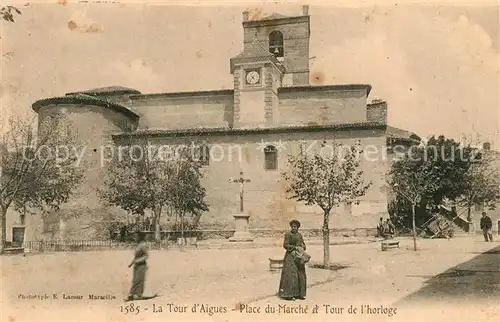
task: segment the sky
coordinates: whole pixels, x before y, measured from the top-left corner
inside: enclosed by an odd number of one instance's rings
[[[177,6],[122,3],[68,3],[62,0],[48,3],[19,4],[22,13],[14,23],[1,22],[2,77],[0,90],[1,100],[0,126],[10,115],[32,115],[31,104],[36,100],[81,90],[116,85],[135,88],[144,93],[228,89],[232,88],[233,80],[229,70],[229,59],[239,53],[243,48],[242,10],[250,10],[253,16],[263,16],[275,12],[292,16],[301,14],[301,5],[262,5],[257,3],[235,6]],[[499,13],[498,4],[470,5],[419,3],[385,4],[356,6],[351,3],[332,2],[328,5],[310,7],[311,25],[310,57],[317,57],[312,60],[311,73],[322,73],[321,85],[362,83],[374,86],[368,99],[381,98],[388,102],[390,124],[416,133],[422,137],[436,135],[492,142],[493,148],[500,149],[499,72]]]

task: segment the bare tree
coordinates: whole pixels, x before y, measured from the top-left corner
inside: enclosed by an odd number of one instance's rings
[[[188,149],[181,146],[169,151],[161,151],[149,145],[146,140],[120,150],[128,150],[128,153],[117,154],[109,166],[104,188],[100,192],[101,198],[109,203],[117,206],[133,214],[143,215],[145,210],[151,210],[154,214],[156,224],[155,231],[155,240],[160,241],[159,221],[162,210],[167,207],[178,215],[182,221],[185,214],[189,213],[200,216],[203,211],[209,210],[204,200],[206,192],[201,183],[201,163],[189,156]]]
[[[351,147],[345,147],[334,142],[327,153],[307,153],[302,146],[299,153],[288,157],[288,168],[281,174],[288,184],[286,192],[290,194],[289,199],[305,202],[306,205],[317,205],[323,210],[323,238],[324,256],[323,260],[324,268],[328,268],[330,263],[329,242],[329,217],[331,209],[341,203],[359,203],[358,199],[366,193],[371,184],[363,182],[363,172],[359,168],[359,156],[360,150],[357,146]]]
[[[7,211],[13,206],[14,210],[24,213],[34,213],[38,211],[43,212],[58,209],[60,205],[68,201],[83,177],[83,171],[78,167],[77,150],[79,146],[74,135],[71,131],[70,126],[62,117],[49,117],[37,132],[33,122],[12,118],[9,123],[9,129],[0,139],[1,152],[0,165],[0,204],[2,228],[1,253],[4,249],[6,244],[6,221]]]

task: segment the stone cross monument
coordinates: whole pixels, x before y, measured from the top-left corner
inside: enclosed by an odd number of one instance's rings
[[[240,186],[240,202],[239,213],[234,214],[233,216],[235,219],[235,232],[233,236],[229,240],[233,242],[249,242],[254,240],[250,233],[248,229],[249,215],[244,212],[244,184],[252,181],[249,179],[245,179],[242,172],[240,172],[240,178],[232,178],[228,180],[232,183],[238,183]]]

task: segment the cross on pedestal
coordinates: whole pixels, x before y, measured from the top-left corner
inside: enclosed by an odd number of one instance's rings
[[[230,182],[235,183],[240,183],[240,213],[234,214],[233,216],[235,220],[235,231],[233,237],[230,238],[229,241],[234,242],[251,242],[254,240],[252,236],[249,231],[249,215],[244,213],[244,208],[243,204],[244,196],[244,184],[251,182],[250,179],[245,179],[242,172],[240,172],[240,178],[233,178],[229,179]]]
[[[231,177],[230,182],[235,183],[239,183],[240,185],[240,212],[243,213],[244,209],[243,203],[244,197],[244,184],[247,183],[251,182],[251,180],[249,179],[245,179],[243,175],[243,172],[240,172],[240,177],[238,178],[232,178]]]

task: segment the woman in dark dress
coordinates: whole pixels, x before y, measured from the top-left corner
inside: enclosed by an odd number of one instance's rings
[[[144,242],[144,234],[138,231],[137,236],[137,244],[133,261],[129,264],[129,268],[134,265],[133,272],[133,276],[132,285],[128,296],[128,300],[132,300],[141,299],[143,295],[145,283],[145,278],[147,270],[147,262],[148,254],[146,246]]]
[[[279,288],[279,297],[288,300],[301,299],[301,300],[305,299],[306,293],[307,278],[306,275],[305,264],[301,264],[295,261],[292,252],[300,247],[305,251],[306,247],[302,235],[297,231],[300,226],[300,222],[296,220],[292,220],[290,223],[291,230],[285,234],[283,247],[286,249]]]

